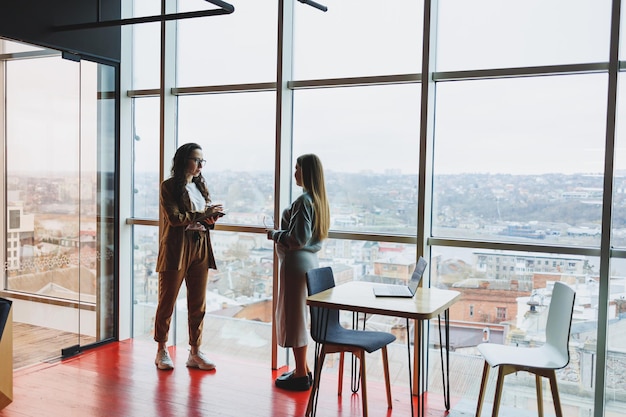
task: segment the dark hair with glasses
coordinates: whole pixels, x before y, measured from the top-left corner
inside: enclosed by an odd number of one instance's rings
[[[207,161],[205,159],[195,158],[187,158],[190,160],[195,160],[193,161],[197,164],[195,165],[200,165],[205,166]]]
[[[177,197],[180,198],[185,190],[187,170],[187,161],[190,159],[195,160],[196,164],[200,161],[204,167],[206,161],[191,156],[192,152],[196,150],[202,150],[201,146],[196,143],[187,143],[180,146],[177,150],[173,158],[171,172],[171,176],[175,178],[177,193]],[[210,194],[202,173],[193,178],[192,182],[196,184],[201,193],[207,201],[207,203],[211,201]]]

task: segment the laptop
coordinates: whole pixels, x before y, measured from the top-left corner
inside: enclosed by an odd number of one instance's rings
[[[395,297],[412,298],[414,295],[422,279],[424,271],[425,271],[427,264],[426,260],[422,257],[420,257],[408,285],[394,285],[390,284],[386,285],[378,285],[373,287],[374,295],[377,297]]]

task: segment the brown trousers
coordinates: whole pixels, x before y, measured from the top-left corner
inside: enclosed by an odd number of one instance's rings
[[[168,335],[172,316],[180,288],[184,279],[186,284],[187,294],[189,346],[200,346],[202,341],[203,322],[206,308],[206,288],[208,279],[209,257],[208,231],[204,232],[186,231],[184,240],[182,268],[177,271],[165,271],[159,272],[159,284],[158,305],[155,317],[154,341],[161,343],[167,343]]]

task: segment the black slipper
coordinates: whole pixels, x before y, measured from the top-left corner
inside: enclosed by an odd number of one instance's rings
[[[295,368],[294,370],[286,372],[277,377],[277,380],[283,380],[291,378],[295,372]],[[312,385],[313,377],[311,372],[309,371],[307,375],[309,379],[309,384]]]
[[[311,381],[308,376],[298,377],[294,377],[292,372],[288,377],[284,378],[280,377],[275,380],[276,387],[287,390],[296,391],[305,391],[311,388]]]

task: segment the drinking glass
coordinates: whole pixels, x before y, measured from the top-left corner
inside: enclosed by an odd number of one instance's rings
[[[269,215],[264,215],[263,219],[263,223],[266,229],[274,229],[275,227],[274,221],[274,217]]]

